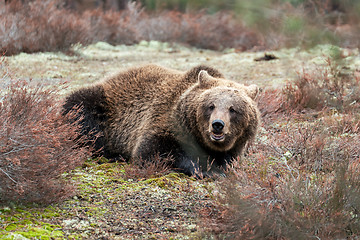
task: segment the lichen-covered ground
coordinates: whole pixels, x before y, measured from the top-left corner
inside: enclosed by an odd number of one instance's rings
[[[271,51],[278,59],[270,61],[253,61],[259,57],[263,57],[266,52],[237,52],[231,48],[221,52],[184,47],[184,46],[153,41],[151,42],[142,42],[138,45],[128,46],[123,45],[113,46],[102,42],[86,47],[74,46],[72,51],[67,55],[63,53],[42,53],[30,54],[22,53],[18,55],[6,58],[9,70],[13,77],[24,78],[30,78],[34,81],[45,81],[55,84],[60,81],[69,81],[72,87],[76,88],[93,82],[127,68],[152,63],[167,67],[185,71],[196,65],[203,64],[212,66],[222,71],[228,78],[246,83],[255,83],[262,87],[279,87],[286,81],[296,78],[296,73],[305,69],[313,68],[317,65],[326,65],[325,59],[330,55],[340,54],[346,56],[347,66],[355,69],[360,63],[358,50],[348,49],[341,49],[327,45],[323,45],[307,50],[301,50],[296,48]]]
[[[33,206],[9,205],[0,207],[0,239],[201,239],[203,234],[198,221],[199,213],[211,208],[217,193],[216,180],[198,180],[176,173],[172,173],[159,177],[144,179],[127,179],[124,173],[124,163],[108,163],[100,164],[90,160],[80,168],[65,176],[68,180],[78,184],[76,196],[64,202],[47,206]],[[270,52],[279,58],[271,61],[255,61],[254,59],[264,56],[265,52],[236,52],[231,49],[220,52],[188,48],[183,46],[157,42],[144,42],[131,46],[113,46],[101,42],[87,47],[75,46],[70,54],[52,53],[21,54],[6,58],[6,67],[0,68],[0,74],[4,77],[0,87],[6,86],[8,77],[31,79],[35,82],[45,82],[51,86],[65,81],[69,82],[69,87],[63,92],[64,96],[73,89],[90,84],[106,76],[127,68],[149,63],[154,63],[181,70],[187,70],[198,64],[205,64],[218,68],[228,78],[245,83],[255,83],[264,88],[279,88],[287,81],[291,81],[297,77],[296,72],[326,64],[326,56],[340,54],[348,69],[360,68],[360,60],[358,50],[336,48],[326,45],[307,50],[293,49],[285,49]]]
[[[200,210],[207,207],[211,204],[212,189],[213,182],[199,181],[177,173],[172,173],[160,177],[144,179],[124,179],[124,168],[122,163],[106,163],[102,164],[89,160],[81,169],[77,169],[66,177],[71,181],[79,182],[77,194],[72,198],[62,203],[44,207],[31,205],[25,206],[5,206],[0,209],[0,239],[105,239],[170,239],[171,237],[185,239],[198,237],[197,220],[197,215]]]

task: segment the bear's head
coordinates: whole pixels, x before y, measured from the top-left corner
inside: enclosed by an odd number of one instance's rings
[[[212,77],[206,71],[202,70],[198,75],[198,82],[186,92],[182,96],[182,104],[183,121],[191,134],[196,138],[197,142],[212,151],[225,152],[233,149],[237,150],[242,149],[247,141],[251,139],[255,136],[259,121],[259,113],[254,100],[258,93],[258,87],[255,85],[246,86],[226,79]]]

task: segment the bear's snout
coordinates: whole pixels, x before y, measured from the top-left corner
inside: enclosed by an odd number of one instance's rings
[[[221,119],[217,119],[212,122],[212,126],[214,130],[214,132],[217,132],[218,133],[222,131],[225,125],[224,121],[220,120]]]
[[[212,121],[211,125],[212,127],[210,135],[211,139],[216,142],[222,142],[224,140],[225,136],[224,132],[223,132],[225,125],[224,121],[219,119],[215,119],[217,120]]]

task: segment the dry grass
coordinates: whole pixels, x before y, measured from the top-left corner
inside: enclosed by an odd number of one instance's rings
[[[125,172],[124,171],[125,175],[124,174],[125,179],[143,179],[155,177],[160,177],[158,176],[164,175],[168,173],[172,170],[171,166],[174,160],[171,156],[166,157],[162,157],[158,155],[154,155],[151,159],[144,160],[140,159],[133,159],[129,164],[125,165],[124,164]]]

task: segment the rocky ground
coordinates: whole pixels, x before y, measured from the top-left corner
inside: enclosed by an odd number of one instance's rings
[[[203,239],[206,234],[202,229],[198,216],[205,213],[211,214],[213,203],[217,193],[216,180],[199,180],[175,173],[143,179],[131,178],[125,174],[124,163],[106,163],[102,164],[89,160],[82,167],[65,176],[68,180],[78,184],[78,191],[74,197],[64,202],[47,206],[35,206],[9,205],[0,207],[0,239],[199,239]],[[220,52],[198,49],[158,42],[144,42],[131,46],[114,46],[100,42],[87,47],[76,46],[68,53],[51,53],[21,54],[5,58],[5,63],[0,70],[3,80],[0,84],[2,88],[10,78],[32,79],[33,82],[45,82],[51,86],[66,81],[70,84],[68,89],[62,93],[65,95],[73,89],[90,84],[104,77],[130,67],[151,63],[186,71],[192,67],[201,64],[209,65],[219,69],[228,78],[247,84],[257,83],[263,89],[281,87],[287,81],[291,81],[297,77],[297,73],[307,69],[316,69],[320,65],[325,65],[326,56],[342,56],[342,61],[346,61],[348,69],[359,69],[360,61],[358,50],[342,49],[325,45],[308,50],[290,49],[268,52],[240,52],[230,49]],[[262,59],[267,54],[271,54],[276,58],[269,61]]]

